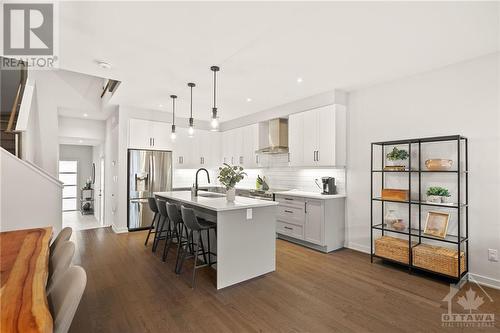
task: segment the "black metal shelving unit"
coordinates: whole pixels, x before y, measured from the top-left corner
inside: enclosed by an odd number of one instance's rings
[[[469,266],[468,210],[468,139],[460,135],[445,136],[389,141],[371,143],[371,201],[370,205],[371,237],[371,263],[375,257],[407,267],[410,273],[414,270],[419,270],[448,278],[457,282],[461,280],[467,274]],[[458,264],[457,277],[429,270],[413,265],[412,248],[422,243],[422,240],[429,240],[456,245],[458,253]],[[422,176],[429,173],[457,174],[457,203],[453,204],[442,203],[438,204],[422,201]],[[422,221],[422,209],[426,206],[453,209],[457,211],[457,235],[446,235],[445,239],[423,234]],[[428,143],[438,143],[441,142],[455,142],[457,147],[457,170],[434,171],[422,170],[422,145]],[[374,254],[374,232],[381,233],[383,237],[387,233],[393,233],[407,236],[409,253],[408,264]],[[381,190],[385,185],[385,178],[392,174],[408,174],[408,183],[409,201],[388,200],[374,196],[374,177],[381,177]],[[408,205],[408,228],[402,231],[389,228],[384,225],[385,202],[390,202]],[[402,146],[407,145],[409,154],[408,165],[408,170],[395,171],[391,170],[384,170],[386,146]],[[418,198],[412,200],[412,175],[418,175]],[[377,201],[381,203],[381,223],[374,223],[374,205]],[[374,147],[381,147],[381,160],[379,168],[374,168]],[[413,206],[418,206],[418,227],[412,227],[412,210]],[[416,147],[417,151],[418,169],[412,169],[412,150]],[[461,273],[461,251],[465,253],[465,270]],[[418,242],[412,243],[418,236]],[[461,226],[463,221],[465,229]]]

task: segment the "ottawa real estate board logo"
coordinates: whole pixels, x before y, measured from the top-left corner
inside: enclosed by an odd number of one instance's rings
[[[36,67],[40,69],[52,69],[57,59],[56,52],[56,46],[54,14],[54,3],[4,3],[2,4],[3,32],[3,46],[2,54],[6,60],[2,60],[2,68],[9,67],[8,60],[14,58],[24,61],[30,67]]]
[[[447,302],[448,308],[447,313],[443,313],[441,317],[442,327],[465,328],[495,328],[495,314],[481,311],[480,307],[487,303],[493,303],[494,301],[488,293],[471,277],[469,277],[469,282],[462,290],[458,285],[450,284],[450,290],[442,302]]]

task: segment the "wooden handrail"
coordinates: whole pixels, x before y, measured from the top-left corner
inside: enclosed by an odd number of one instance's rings
[[[12,108],[9,118],[8,124],[6,130],[4,131],[8,132],[12,132],[13,130],[14,123],[18,110],[19,99],[21,94],[22,88],[23,87],[21,83],[20,83],[18,87],[17,91]]]

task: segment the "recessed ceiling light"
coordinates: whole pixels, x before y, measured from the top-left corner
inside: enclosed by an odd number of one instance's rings
[[[252,98],[247,98],[246,101],[248,102],[252,102]]]
[[[161,104],[157,105],[161,108],[163,107],[163,104]]]
[[[83,140],[79,140],[79,143],[83,143]]]
[[[296,83],[302,83],[303,82],[303,78],[299,77],[298,77],[296,81],[298,82]]]
[[[84,117],[88,117],[88,114],[86,113],[83,114]]]
[[[111,64],[104,61],[98,60],[96,60],[97,63],[100,68],[105,69],[109,69],[111,68]]]

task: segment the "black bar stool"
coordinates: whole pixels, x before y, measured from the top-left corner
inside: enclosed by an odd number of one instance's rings
[[[151,198],[148,198],[148,203],[151,210],[154,214],[148,233],[144,244],[146,247],[151,233],[156,234],[156,230],[154,229],[158,226],[155,226],[155,222],[157,217],[158,217],[158,209],[155,198]]]
[[[171,236],[165,244],[163,255],[163,261],[166,261],[167,255],[175,237],[177,243],[177,248],[176,269],[179,261],[180,248],[186,244],[189,240],[187,236],[187,231],[182,219],[181,214],[177,205],[172,203],[167,202],[166,206],[168,218],[173,224],[172,232]],[[191,242],[189,245],[192,254],[193,246]],[[184,233],[186,235],[184,238]],[[177,271],[177,269],[174,270]]]
[[[202,219],[198,219],[195,214],[193,209],[182,206],[181,209],[182,219],[188,231],[188,240],[190,239],[194,244],[194,251],[191,256],[194,257],[194,263],[191,287],[194,288],[195,282],[195,274],[197,269],[204,267],[210,266],[216,263],[211,261],[211,256],[216,254],[210,251],[210,229],[216,230],[216,223],[210,222]],[[184,246],[179,264],[178,273],[181,272],[183,263],[187,257],[189,241]],[[207,231],[208,251],[203,248],[202,237],[202,232]],[[200,243],[202,248],[202,252],[205,262],[203,265],[197,265],[200,248]],[[208,261],[207,263],[206,256],[208,253]]]
[[[157,205],[160,217],[157,229],[156,228],[155,239],[153,245],[152,252],[156,252],[159,241],[164,239],[167,240],[171,235],[171,224],[167,214],[166,205],[166,201],[162,200],[157,200]]]

